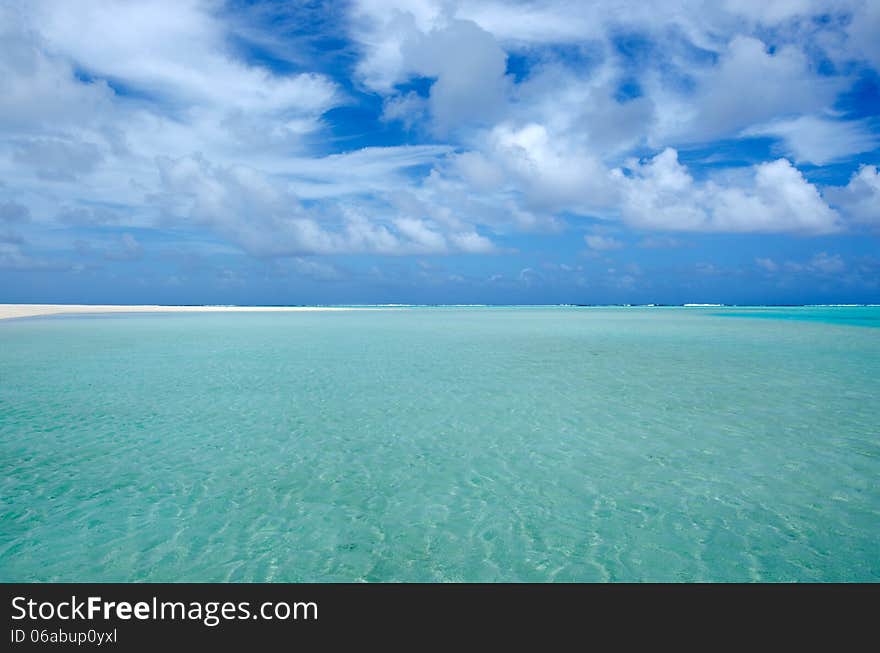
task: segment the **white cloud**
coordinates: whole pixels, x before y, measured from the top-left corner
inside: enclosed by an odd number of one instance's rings
[[[30,167],[40,179],[53,180],[74,180],[95,170],[103,158],[99,146],[93,142],[63,138],[43,138],[41,139],[23,139],[14,144],[12,154],[12,161],[18,165]]]
[[[461,176],[473,189],[483,192],[491,192],[500,189],[505,179],[503,171],[499,165],[491,161],[481,152],[469,151],[452,157],[452,164],[455,173]]]
[[[570,207],[581,207],[585,210],[607,204],[609,197],[607,170],[600,160],[582,149],[573,146],[562,138],[554,138],[544,125],[532,123],[517,127],[504,123],[494,128],[489,137],[490,156],[504,169],[509,177],[523,192],[529,204],[536,209],[554,211]]]
[[[104,80],[85,82],[77,80],[71,62],[63,56],[45,51],[45,44],[20,11],[8,6],[0,8],[0,73],[4,81],[4,92],[0,94],[0,129],[29,132],[36,129],[41,131],[46,127],[74,127],[95,126],[96,119],[110,108],[114,93]]]
[[[856,222],[880,227],[880,173],[875,165],[862,165],[845,187],[828,187],[825,192],[829,199]]]
[[[473,231],[466,231],[464,232],[454,233],[450,235],[450,239],[461,251],[471,253],[489,253],[494,252],[496,248],[489,239]]]
[[[824,274],[835,274],[844,270],[846,266],[842,258],[838,254],[830,255],[825,252],[820,252],[812,258],[808,265],[809,269]]]
[[[386,98],[383,105],[382,119],[388,122],[395,121],[400,121],[408,131],[425,120],[428,109],[427,99],[414,92],[404,94]]]
[[[621,168],[614,171],[615,178],[621,189],[621,218],[636,227],[682,231],[830,233],[840,229],[839,215],[825,203],[816,187],[805,180],[802,174],[784,158],[754,166],[746,183],[735,185],[721,185],[715,181],[696,182],[683,165],[679,163],[676,150],[669,148],[645,163],[633,163],[628,176]]]
[[[32,3],[33,14],[49,49],[69,57],[89,73],[106,78],[124,80],[142,92],[152,93],[183,105],[216,106],[225,111],[238,110],[251,112],[308,114],[321,111],[332,105],[336,91],[335,84],[320,75],[308,74],[278,77],[259,67],[245,65],[231,57],[225,42],[226,29],[207,4],[193,0],[153,0],[109,3],[98,0],[82,0],[75,3],[59,3],[50,1]]]
[[[456,175],[459,168],[454,157],[452,165],[440,167],[444,170],[435,170],[419,183],[389,193],[388,198],[398,215],[427,219],[446,230],[461,233],[472,232],[477,225],[485,226],[494,233],[507,233],[519,231],[550,231],[558,229],[558,222],[547,214],[528,210],[521,207],[515,193],[505,188],[487,192],[473,193],[471,183]]]
[[[505,74],[507,55],[491,34],[472,21],[454,19],[430,9],[420,21],[416,15],[425,3],[408,3],[409,13],[393,12],[384,20],[376,16],[376,9],[387,11],[386,3],[360,3],[354,14],[362,20],[355,26],[355,34],[360,35],[364,56],[358,67],[359,75],[367,87],[392,95],[394,85],[413,77],[424,77],[432,80],[427,101],[412,93],[390,97],[385,104],[385,118],[410,120],[412,112],[420,112],[426,107],[434,131],[441,134],[473,124],[489,124],[504,105],[511,85]]]
[[[283,149],[285,155],[302,146],[303,136],[322,127],[320,116],[343,100],[336,83],[324,76],[307,72],[281,76],[237,60],[227,48],[227,28],[212,11],[213,5],[193,1],[175,2],[157,0],[133,3],[86,0],[77,3],[17,2],[0,16],[5,27],[0,48],[0,71],[11,89],[0,98],[0,124],[34,140],[29,148],[42,148],[33,155],[63,165],[73,151],[96,147],[108,164],[118,164],[109,155],[125,157],[127,166],[160,155],[180,155],[200,151],[213,158],[243,156]]]
[[[880,44],[876,35],[880,32],[880,4],[870,0],[865,0],[861,2],[850,3],[855,9],[855,14],[847,25],[846,30],[848,39],[846,45],[847,50],[846,54],[867,61],[876,70],[880,70]]]
[[[495,208],[504,204],[525,208],[527,215],[567,212],[610,219],[616,215],[642,228],[703,231],[829,233],[843,228],[840,217],[788,161],[772,161],[752,168],[748,179],[731,181],[718,175],[708,182],[695,182],[685,168],[655,168],[648,183],[617,178],[610,164],[618,153],[639,143],[689,142],[734,135],[751,127],[789,131],[787,151],[806,160],[843,156],[871,146],[869,142],[856,143],[861,134],[851,123],[831,141],[828,121],[766,122],[776,116],[827,109],[845,82],[842,78],[817,74],[802,48],[790,41],[771,47],[754,35],[735,33],[736,29],[757,30],[759,25],[779,24],[824,8],[804,5],[741,14],[731,8],[715,11],[700,6],[700,17],[734,35],[728,38],[699,32],[699,23],[686,17],[696,9],[687,5],[648,11],[629,6],[621,8],[619,24],[636,25],[656,33],[667,23],[677,25],[699,44],[715,53],[717,61],[688,62],[682,52],[663,53],[693,88],[671,87],[649,59],[641,83],[649,96],[621,103],[613,97],[623,71],[606,49],[599,65],[581,72],[553,58],[533,69],[504,106],[506,117],[466,138],[470,150],[454,158],[444,171],[447,187],[461,179]],[[569,26],[582,40],[592,35],[606,44],[612,31],[600,11],[556,2],[513,7],[489,3],[456,4],[416,3],[414,15],[404,18],[412,3],[359,3],[361,17],[383,11],[394,5],[399,17],[383,25],[407,25],[399,47],[439,33],[460,16],[472,20],[509,47],[522,47],[522,41],[541,42],[558,38]],[[386,76],[398,83],[408,78],[406,56]],[[475,214],[486,220],[496,209],[485,206]],[[683,174],[684,186],[676,189],[674,176]],[[587,15],[597,20],[591,28],[583,23]],[[450,207],[450,196],[434,198]],[[361,61],[369,70],[370,56]],[[458,45],[467,52],[466,38]]]
[[[395,219],[394,223],[400,233],[416,244],[424,247],[426,251],[433,252],[441,252],[446,250],[447,245],[444,236],[428,226],[426,222],[416,219],[403,217]]]
[[[261,256],[367,253],[394,255],[456,251],[482,253],[494,250],[491,241],[460,221],[432,222],[404,216],[382,219],[381,214],[394,216],[393,207],[373,201],[342,201],[316,208],[305,207],[285,182],[246,166],[225,166],[214,164],[201,157],[184,157],[179,159],[160,158],[158,165],[165,192],[161,198],[168,216],[181,217],[209,227],[233,241],[250,253]]]
[[[797,261],[787,260],[782,266],[769,259],[756,259],[756,264],[771,273],[781,273],[786,272],[790,274],[825,276],[838,276],[847,269],[846,263],[839,254],[829,254],[823,251],[816,254],[807,261]]]
[[[295,257],[289,261],[284,261],[281,265],[288,265],[297,275],[319,281],[336,281],[342,279],[344,276],[342,272],[334,266],[328,263],[312,258]]]
[[[336,84],[318,74],[273,75],[263,69],[236,61],[227,49],[225,27],[212,12],[215,6],[198,2],[84,3],[75,5],[50,2],[17,2],[0,9],[0,74],[6,83],[0,98],[0,176],[15,188],[18,201],[26,203],[38,222],[50,222],[53,216],[93,212],[111,204],[127,226],[150,226],[154,222],[152,200],[161,190],[156,183],[156,157],[184,157],[196,152],[233,166],[243,162],[271,167],[302,148],[302,136],[321,127],[320,114],[340,100]]]
[[[694,91],[670,87],[664,76],[653,71],[646,75],[645,83],[657,105],[657,123],[650,135],[651,144],[659,147],[664,144],[698,142],[731,136],[753,125],[764,123],[778,116],[802,113],[812,113],[828,108],[845,85],[843,78],[822,76],[811,68],[807,55],[798,45],[785,45],[771,52],[767,44],[754,36],[736,35],[727,44],[717,49],[718,64],[692,64],[682,71]]]
[[[358,0],[353,2],[348,20],[350,35],[360,45],[361,57],[356,70],[357,75],[367,87],[375,91],[390,92],[393,86],[403,80],[406,64],[402,50],[405,41],[420,33],[427,33],[440,23],[443,14],[441,4],[432,0]]]
[[[799,163],[810,163],[822,165],[854,155],[872,150],[880,144],[880,138],[873,133],[867,121],[845,121],[831,120],[814,116],[803,116],[793,119],[784,119],[746,129],[743,135],[752,136],[768,135],[783,139],[784,152]]]
[[[832,233],[856,224],[880,224],[877,167],[864,165],[845,187],[816,187],[786,158],[732,171],[702,172],[678,162],[681,145],[759,134],[779,137],[785,155],[798,163],[826,164],[876,148],[873,122],[840,119],[831,110],[857,60],[877,64],[877,3],[795,0],[779,3],[710,3],[682,0],[659,4],[550,0],[517,3],[416,0],[360,0],[338,22],[354,42],[345,55],[354,54],[355,85],[377,95],[384,121],[401,121],[415,141],[430,134],[428,144],[351,150],[327,128],[327,110],[355,101],[324,73],[303,67],[281,74],[242,59],[232,36],[254,33],[235,6],[192,0],[106,3],[93,0],[71,3],[15,0],[0,10],[0,180],[0,202],[16,201],[39,225],[206,228],[255,255],[284,257],[342,253],[423,254],[501,252],[495,236],[532,231],[561,231],[571,216],[587,216],[651,231]],[[630,37],[647,52],[631,61],[620,52]],[[607,250],[619,240],[594,233],[586,246]],[[819,73],[816,61],[825,57],[839,67],[836,74]],[[518,82],[507,72],[511,54],[520,65]],[[626,101],[618,93],[624,81],[638,91]],[[628,155],[656,151],[645,160],[623,163]],[[429,90],[399,86],[420,77]],[[648,236],[641,246],[672,243]]]
[[[442,5],[455,16],[471,19],[509,45],[532,45],[544,43],[575,43],[590,39],[605,39],[610,29],[623,26],[642,32],[680,32],[702,48],[717,42],[718,37],[735,29],[753,30],[772,27],[783,28],[809,21],[812,16],[845,11],[856,12],[861,20],[870,15],[874,9],[870,2],[839,0],[788,0],[781,2],[733,1],[706,3],[699,0],[668,0],[662,3],[624,2],[611,0],[588,2],[573,0],[529,0],[518,2],[461,0],[457,2],[359,2],[377,12],[390,6],[404,7],[418,4],[425,15],[436,15]]]
[[[624,246],[622,242],[616,239],[609,237],[593,234],[589,235],[585,235],[584,240],[586,244],[591,250],[604,251],[619,249]]]
[[[454,20],[440,28],[405,42],[403,52],[407,67],[415,74],[436,79],[431,86],[428,105],[436,130],[442,134],[468,124],[490,124],[503,107],[510,84],[505,76],[507,55],[491,35],[470,21]]]
[[[528,286],[532,284],[541,280],[542,276],[538,272],[531,268],[525,268],[520,271],[518,276],[518,280]]]

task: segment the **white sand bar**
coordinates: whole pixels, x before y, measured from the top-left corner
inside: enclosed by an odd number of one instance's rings
[[[129,313],[180,312],[289,312],[324,311],[375,310],[367,308],[319,307],[304,306],[300,307],[251,306],[173,306],[151,305],[68,305],[46,304],[0,304],[0,319],[17,318],[61,314]]]

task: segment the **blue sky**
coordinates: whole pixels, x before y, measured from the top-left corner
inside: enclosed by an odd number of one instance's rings
[[[357,2],[5,1],[0,11],[0,302],[229,303],[877,303],[880,294],[880,2],[803,0],[747,2],[482,2],[367,0]]]

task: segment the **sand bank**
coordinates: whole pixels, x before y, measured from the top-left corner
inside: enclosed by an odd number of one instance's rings
[[[328,307],[316,307],[232,306],[172,306],[150,305],[67,305],[45,304],[0,304],[0,319],[4,319],[61,314],[129,313],[180,312],[289,312],[365,310],[356,308]]]

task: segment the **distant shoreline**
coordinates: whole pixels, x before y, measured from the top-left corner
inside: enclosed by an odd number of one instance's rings
[[[827,304],[779,305],[693,304],[555,304],[539,305],[449,304],[388,304],[337,306],[257,306],[235,305],[98,305],[76,304],[0,304],[0,320],[31,317],[59,315],[123,313],[182,313],[259,312],[308,312],[386,310],[435,307],[440,308],[473,308],[536,307],[602,308],[800,308],[836,308],[876,307],[878,304]]]
[[[69,314],[144,313],[172,313],[183,312],[187,313],[218,312],[301,312],[365,310],[358,308],[310,306],[293,306],[289,307],[275,306],[216,306],[208,305],[202,306],[196,305],[188,306],[138,305],[98,305],[56,304],[0,304],[0,320],[17,318]]]

